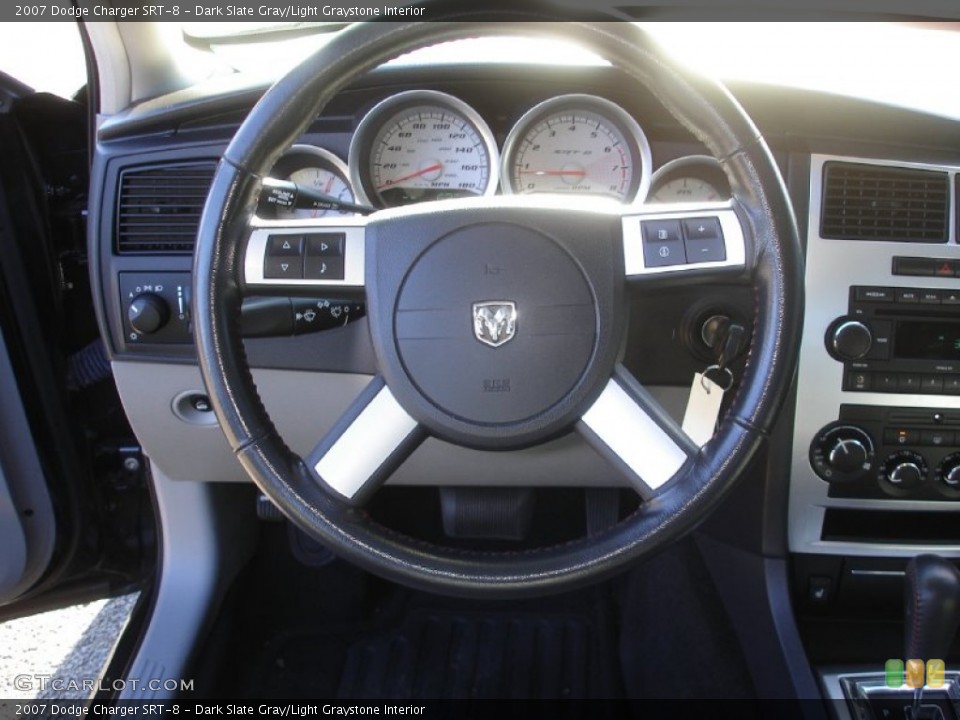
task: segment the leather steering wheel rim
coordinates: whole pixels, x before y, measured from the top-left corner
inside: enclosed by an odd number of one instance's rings
[[[606,577],[693,528],[724,497],[767,436],[794,376],[802,319],[802,257],[795,219],[780,174],[763,138],[735,99],[719,84],[692,74],[667,57],[646,34],[631,24],[526,23],[505,28],[493,23],[372,23],[345,30],[269,89],[242,125],[221,160],[202,216],[194,262],[195,336],[201,371],[222,430],[247,473],[290,519],[342,557],[387,578],[428,590],[463,596],[521,596],[566,590]],[[395,533],[325,490],[310,473],[303,460],[286,447],[260,401],[244,353],[239,327],[245,237],[258,200],[261,182],[283,150],[296,140],[333,96],[355,78],[397,55],[435,42],[503,33],[546,34],[578,42],[597,52],[656,95],[667,109],[719,158],[730,180],[736,213],[749,236],[748,266],[755,293],[754,332],[741,386],[715,436],[683,466],[666,489],[613,528],[598,535],[555,546],[505,554],[471,552],[436,546]]]

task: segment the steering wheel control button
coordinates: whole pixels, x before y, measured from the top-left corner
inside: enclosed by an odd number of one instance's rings
[[[304,260],[303,278],[307,279],[332,280],[342,280],[344,276],[345,261],[344,242],[345,236],[341,233],[323,233],[306,235],[306,252]]]
[[[267,246],[267,257],[299,257],[302,253],[303,241],[302,237],[295,235],[284,234],[282,235],[273,235],[269,236]]]
[[[344,253],[344,248],[345,234],[341,233],[317,233],[305,235],[306,245],[306,253],[307,257],[343,257]]]
[[[703,217],[682,220],[682,226],[685,244],[686,255],[688,263],[719,262],[726,260],[726,248],[719,220],[714,217]]]
[[[280,256],[272,256],[268,254],[264,260],[264,279],[303,279],[304,262],[302,256],[288,256],[284,255]]]
[[[686,264],[686,254],[679,221],[675,220],[641,221],[644,240],[644,245],[643,249],[645,265],[649,267],[657,267]]]

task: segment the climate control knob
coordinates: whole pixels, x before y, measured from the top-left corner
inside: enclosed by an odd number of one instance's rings
[[[855,320],[841,320],[833,325],[829,338],[829,345],[832,352],[838,359],[845,361],[853,361],[861,359],[866,356],[871,347],[873,338],[870,329],[862,322]]]
[[[839,423],[834,423],[824,427],[813,440],[810,450],[810,462],[815,472],[823,479],[829,482],[844,482],[858,480],[872,469],[874,458],[874,446],[870,435],[857,426]]]
[[[902,450],[889,456],[886,460],[880,474],[881,487],[886,491],[897,496],[901,496],[922,484],[926,478],[928,470],[926,462],[923,456],[913,450]]]
[[[950,490],[960,492],[960,453],[954,453],[944,458],[937,470],[936,479],[941,488]]]
[[[161,329],[169,320],[170,309],[163,297],[150,292],[137,295],[128,306],[127,315],[131,327],[140,335],[145,335],[154,333]]]

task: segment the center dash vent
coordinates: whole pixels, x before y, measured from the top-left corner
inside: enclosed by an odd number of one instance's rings
[[[821,227],[821,237],[835,239],[944,243],[948,241],[949,185],[947,173],[906,168],[834,162],[825,163]]]
[[[212,160],[198,163],[158,166],[124,170],[121,175],[117,217],[117,252],[121,254],[149,253],[156,254],[190,254],[195,244],[200,218],[216,167]]]

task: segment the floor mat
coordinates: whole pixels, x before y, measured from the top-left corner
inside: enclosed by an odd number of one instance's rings
[[[293,633],[273,644],[258,689],[259,696],[311,696],[318,693],[353,699],[362,699],[613,698],[622,697],[614,629],[608,612],[597,604],[556,610],[532,606],[525,610],[452,608],[410,601],[389,613],[376,626],[343,628],[336,631]]]

